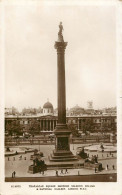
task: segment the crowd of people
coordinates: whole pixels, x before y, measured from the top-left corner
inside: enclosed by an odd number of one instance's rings
[[[68,173],[67,167],[64,172],[63,168],[62,170],[61,168],[60,175],[64,174],[63,175]],[[59,176],[59,173],[57,169],[56,172],[56,176]]]
[[[23,160],[22,159],[26,160],[27,158],[22,156],[21,154],[19,157],[19,160]],[[13,157],[13,161],[16,161],[16,159],[14,155]],[[8,157],[8,161],[10,161],[10,157]]]

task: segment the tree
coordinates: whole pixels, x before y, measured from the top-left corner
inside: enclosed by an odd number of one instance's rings
[[[5,131],[9,131],[8,132],[12,137],[13,134],[20,135],[21,134],[21,130],[22,128],[18,120],[14,120],[9,123],[5,124]]]
[[[69,130],[71,130],[73,136],[77,136],[78,134],[78,130],[76,125],[74,124],[69,124],[67,125]]]
[[[92,119],[83,119],[81,122],[81,129],[83,132],[83,133],[87,134],[88,131],[91,132],[94,130],[94,126],[93,121]]]
[[[107,122],[103,122],[102,125],[101,129],[102,127],[102,133],[105,133],[109,130],[108,129],[109,126]]]
[[[40,131],[40,125],[38,120],[34,119],[31,121],[30,128],[30,133],[33,134],[41,132]]]

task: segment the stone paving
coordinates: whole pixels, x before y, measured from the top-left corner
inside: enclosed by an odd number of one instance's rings
[[[40,174],[41,173],[32,174],[28,173],[28,169],[29,165],[33,164],[32,160],[30,160],[30,155],[34,153],[28,153],[26,154],[22,154],[22,160],[20,160],[19,155],[7,157],[5,157],[5,176],[7,177],[11,177],[13,171],[16,171],[16,176],[19,177],[41,177],[55,176],[56,174],[56,170],[49,170],[45,171],[44,175]],[[93,154],[98,155],[98,161],[102,163],[104,170],[100,172],[96,173],[95,172],[94,170],[86,169],[82,168],[68,169],[68,173],[66,175],[65,172],[65,168],[63,174],[60,174],[61,170],[58,170],[58,174],[61,176],[70,175],[81,175],[98,174],[98,173],[101,174],[116,173],[117,172],[116,161],[116,155],[114,152],[113,157],[110,154],[98,153],[92,152],[94,153],[89,153],[90,158]],[[40,149],[40,151],[44,152],[45,157],[43,157],[43,160],[47,161],[47,157],[51,152],[54,148],[54,146],[53,145],[49,146],[44,146],[40,145],[42,146],[28,146],[30,147],[38,149]],[[71,149],[74,154],[76,154],[76,149],[78,146],[79,145],[75,145],[72,147],[71,145]],[[109,168],[107,171],[106,168],[108,164]],[[113,170],[113,169],[113,164],[115,168],[115,170]],[[25,158],[26,156],[26,160]]]

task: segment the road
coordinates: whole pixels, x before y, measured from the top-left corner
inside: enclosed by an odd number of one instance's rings
[[[74,176],[74,174],[72,178],[72,176],[61,176],[55,177],[57,176],[43,177],[26,177],[12,178],[8,177],[10,178],[5,178],[5,181],[8,182],[116,182],[117,180],[117,174],[115,173],[111,173],[113,174],[100,174],[94,175],[96,174],[90,175],[84,175]]]

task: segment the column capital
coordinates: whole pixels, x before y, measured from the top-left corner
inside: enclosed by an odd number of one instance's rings
[[[57,52],[64,52],[65,49],[68,43],[66,42],[57,42],[56,40],[54,47],[56,50],[57,48]]]

